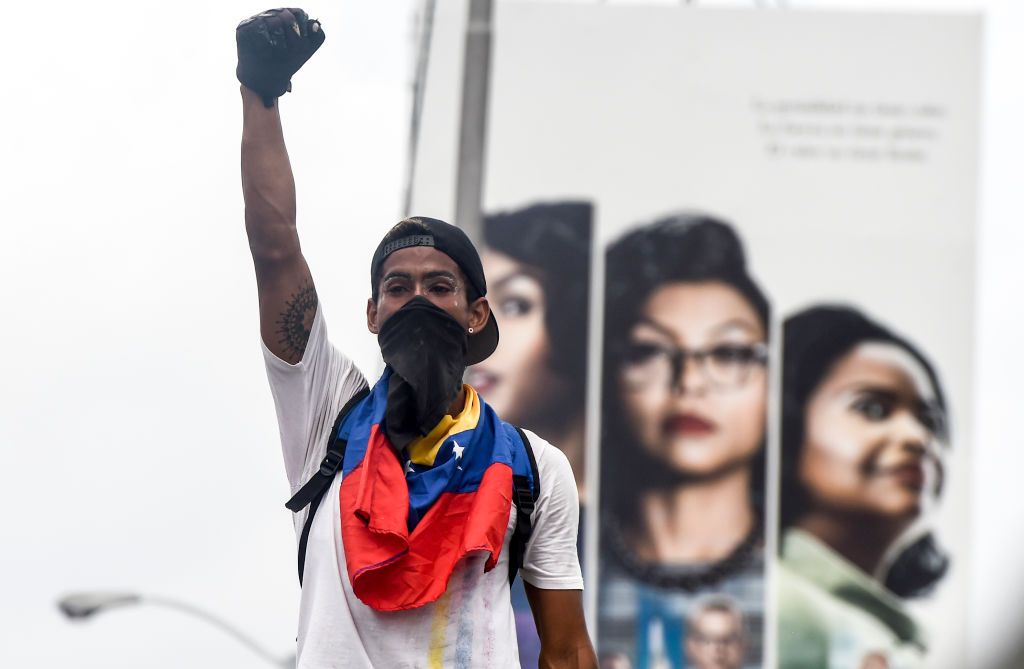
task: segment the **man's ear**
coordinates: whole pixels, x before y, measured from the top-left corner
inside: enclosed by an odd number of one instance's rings
[[[470,315],[468,327],[472,328],[474,332],[480,332],[487,323],[490,317],[490,308],[489,303],[486,297],[480,297],[470,305]]]
[[[367,299],[367,327],[370,333],[375,335],[379,334],[377,323],[377,307],[372,297]]]

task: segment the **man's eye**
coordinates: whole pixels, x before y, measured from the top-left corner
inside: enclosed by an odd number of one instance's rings
[[[510,297],[499,302],[499,313],[505,316],[512,317],[525,315],[533,311],[534,305],[532,301],[518,297]]]
[[[454,288],[452,286],[445,284],[436,284],[430,288],[430,291],[437,294],[447,294],[453,292]]]
[[[395,285],[390,285],[385,288],[385,292],[390,295],[394,295],[401,294],[405,290],[405,286],[398,284]]]

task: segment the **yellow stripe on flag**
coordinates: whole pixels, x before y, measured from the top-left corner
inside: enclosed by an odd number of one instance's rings
[[[413,464],[429,466],[433,465],[440,447],[448,437],[473,429],[478,425],[480,414],[480,402],[476,392],[470,385],[463,385],[466,395],[465,407],[456,418],[446,414],[434,429],[428,434],[412,442],[408,448],[410,459]]]

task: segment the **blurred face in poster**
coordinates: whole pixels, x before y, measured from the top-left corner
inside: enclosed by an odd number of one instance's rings
[[[536,204],[512,211],[488,215],[484,222],[484,250],[482,260],[488,284],[488,298],[501,329],[498,347],[489,358],[467,370],[467,380],[505,421],[534,431],[566,453],[574,472],[582,500],[585,496],[583,452],[591,234],[592,207],[589,203],[567,201]]]
[[[697,611],[689,617],[686,631],[685,652],[690,665],[696,669],[740,669],[743,665],[745,653],[742,619],[738,609],[733,605],[700,606]]]
[[[720,281],[687,283],[675,282],[662,285],[646,300],[639,319],[629,334],[627,354],[621,367],[619,387],[629,425],[648,455],[687,477],[708,477],[749,460],[759,449],[763,436],[767,390],[765,332],[754,309],[737,290]]]
[[[799,468],[799,476],[813,505],[840,514],[861,514],[911,522],[926,509],[941,489],[943,448],[938,437],[941,420],[936,410],[937,400],[926,370],[909,352],[891,343],[867,342],[857,346],[838,361],[811,396],[807,405],[805,446]]]
[[[517,424],[528,425],[544,422],[545,414],[560,407],[569,388],[566,380],[554,372],[550,365],[551,347],[544,319],[547,303],[539,269],[497,251],[487,250],[481,256],[488,282],[488,297],[502,329],[499,346],[487,360],[475,366],[470,376],[473,385],[504,420]]]
[[[944,575],[950,560],[921,520],[941,495],[949,437],[945,396],[933,363],[914,344],[853,307],[820,304],[787,318],[784,328],[783,360],[781,526],[806,532],[869,576],[884,574],[884,585],[894,594],[907,598],[927,594]],[[891,548],[905,543],[893,556]]]
[[[634,576],[688,589],[705,587],[749,567],[760,540],[760,454],[763,448],[767,398],[767,299],[747,272],[742,242],[731,225],[704,215],[683,213],[635,229],[609,247],[606,266],[604,378],[602,400],[602,473],[607,547]],[[670,564],[702,564],[679,578],[649,572],[648,566]]]

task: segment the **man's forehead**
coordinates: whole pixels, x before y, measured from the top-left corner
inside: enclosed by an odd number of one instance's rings
[[[382,278],[394,273],[410,274],[414,276],[441,271],[448,272],[462,279],[463,274],[457,263],[449,256],[433,247],[421,246],[415,246],[400,249],[390,254],[384,261],[381,268],[381,274]]]

